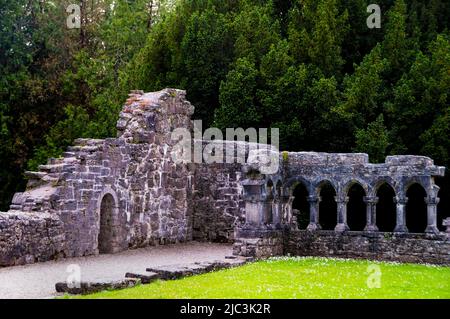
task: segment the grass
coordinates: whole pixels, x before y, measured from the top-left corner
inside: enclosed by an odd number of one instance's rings
[[[329,298],[436,298],[450,298],[450,267],[442,267],[430,265],[408,264],[403,264],[357,260],[322,258],[295,258],[281,257],[253,263],[237,268],[229,269],[172,281],[158,281],[150,284],[122,290],[106,291],[81,297],[86,298],[154,299],[217,298],[221,299],[250,298],[312,298],[316,299]],[[376,279],[378,271],[380,275],[380,288],[369,288],[368,283],[376,286]]]

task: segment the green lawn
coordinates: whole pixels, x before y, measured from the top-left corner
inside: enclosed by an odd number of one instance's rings
[[[224,270],[173,281],[158,281],[148,285],[143,285],[133,288],[115,291],[108,291],[81,297],[84,298],[224,298],[450,298],[450,267],[442,267],[427,265],[389,263],[360,260],[331,259],[326,258],[276,258],[253,263],[237,268]],[[380,288],[369,288],[368,283],[376,286],[376,280],[378,269],[380,273]]]

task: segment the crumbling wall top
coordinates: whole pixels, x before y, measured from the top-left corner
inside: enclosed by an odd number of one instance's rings
[[[131,142],[140,142],[143,140],[148,141],[151,133],[156,131],[169,133],[167,132],[172,129],[171,117],[188,118],[194,113],[194,108],[189,101],[186,100],[186,91],[175,89],[165,89],[157,92],[145,93],[142,91],[132,91],[121,112],[117,123],[118,137],[127,139]]]

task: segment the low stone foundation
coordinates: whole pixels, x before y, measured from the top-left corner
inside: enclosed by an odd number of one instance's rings
[[[286,239],[282,230],[263,230],[239,229],[237,232],[237,238],[233,246],[233,255],[240,256],[262,258],[274,256],[279,256],[284,254],[284,244]]]
[[[366,232],[353,232],[339,233],[332,231],[319,231],[315,232],[303,231],[291,231],[286,242],[286,253],[298,256],[314,256],[356,258],[372,259],[403,262],[422,263],[443,264],[450,265],[450,240],[443,234],[437,235],[402,233],[392,233],[378,232],[374,233]]]
[[[289,230],[281,231],[277,230],[253,231],[252,230],[240,231],[233,250],[235,255],[263,258],[274,256],[290,255],[295,256],[316,256],[325,257],[358,258],[377,260],[417,263],[424,263],[450,265],[450,239],[443,233],[436,235],[425,234],[368,232],[355,232],[351,231],[343,233],[332,231],[318,231],[312,232],[305,230]]]

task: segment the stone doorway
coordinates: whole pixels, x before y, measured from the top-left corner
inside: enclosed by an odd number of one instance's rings
[[[116,207],[114,197],[110,194],[106,194],[102,199],[100,207],[100,223],[98,239],[98,249],[100,254],[108,254],[114,252],[114,218]]]

